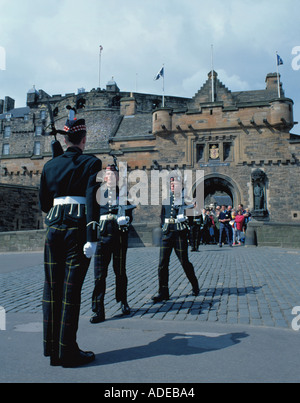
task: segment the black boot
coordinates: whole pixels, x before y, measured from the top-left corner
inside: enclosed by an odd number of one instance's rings
[[[53,366],[57,366],[61,365],[61,364],[58,353],[54,354],[53,353],[50,357],[50,365]]]
[[[124,303],[122,300],[121,305],[121,309],[123,314],[125,315],[129,315],[131,313],[130,308],[127,302],[128,301],[124,301]]]
[[[168,287],[162,287],[159,291],[158,295],[153,297],[152,298],[152,299],[154,303],[161,302],[165,300],[169,300],[169,291]]]
[[[98,312],[94,313],[90,319],[90,322],[94,324],[100,323],[105,321],[105,314],[104,305],[102,305],[99,310]]]
[[[94,361],[95,360],[95,356],[93,352],[89,351],[83,351],[79,350],[75,355],[67,359],[61,360],[61,365],[66,368],[78,367],[79,366],[86,365]]]

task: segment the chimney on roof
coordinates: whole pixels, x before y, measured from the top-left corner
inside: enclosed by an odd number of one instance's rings
[[[136,114],[136,101],[134,97],[132,92],[131,92],[129,97],[125,97],[121,98],[120,103],[121,108],[120,110],[120,114],[124,116],[132,116]]]
[[[277,82],[277,73],[269,73],[266,77],[266,90],[277,90],[278,87]],[[280,73],[279,75],[279,81],[280,79]]]
[[[14,109],[15,105],[15,100],[7,96],[6,95],[4,102],[4,107],[3,111],[4,113],[8,112],[13,109]]]

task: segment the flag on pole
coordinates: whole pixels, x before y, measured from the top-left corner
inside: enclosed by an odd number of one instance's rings
[[[164,68],[163,66],[154,78],[154,80],[158,80],[160,77],[164,77]]]
[[[213,57],[213,45],[211,45],[211,72],[212,88],[211,90],[212,94],[212,102],[216,101],[215,100],[215,96],[214,81],[214,71],[213,60],[214,62]]]
[[[276,53],[277,69],[277,77],[278,93],[278,98],[282,97],[281,96],[280,85],[280,83],[279,66],[282,65],[283,65],[283,61],[281,57],[279,56],[277,52]]]
[[[277,54],[277,63],[278,67],[279,65],[283,65],[283,61],[281,57]]]
[[[100,85],[101,69],[101,60],[102,52],[103,48],[102,45],[99,45],[100,52],[99,53],[99,88],[101,88]]]
[[[163,80],[162,79],[163,84],[162,86],[163,94],[162,105],[164,108],[165,104],[164,87],[165,86],[164,83],[164,64],[161,69],[159,71],[154,78],[154,80],[156,80],[160,79],[161,76]]]

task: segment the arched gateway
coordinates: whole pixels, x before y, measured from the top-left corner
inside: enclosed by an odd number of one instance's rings
[[[194,198],[195,196],[195,191],[201,189],[204,194],[204,208],[212,204],[216,206],[217,205],[223,205],[221,204],[236,206],[242,202],[241,192],[238,184],[229,177],[225,175],[219,173],[215,173],[204,176],[204,190],[203,187],[203,182],[194,184]]]

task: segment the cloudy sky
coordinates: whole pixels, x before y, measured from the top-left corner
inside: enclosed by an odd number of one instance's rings
[[[113,75],[121,91],[135,91],[145,93],[161,94],[162,80],[154,81],[154,77],[164,63],[165,69],[165,95],[193,97],[206,80],[211,67],[211,44],[214,49],[214,68],[218,73],[220,79],[231,91],[265,89],[265,76],[271,72],[276,72],[276,50],[285,63],[279,69],[286,97],[294,99],[295,121],[300,121],[300,0],[104,0],[0,0],[0,100],[8,95],[16,100],[16,107],[26,106],[26,93],[34,84],[37,89],[42,89],[50,95],[74,92],[83,87],[88,91],[99,86],[99,46],[102,44],[100,86],[104,88]],[[294,133],[300,134],[300,124],[293,129]]]

